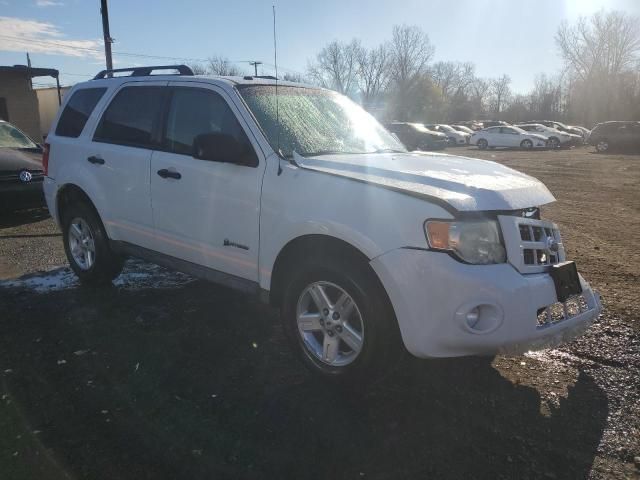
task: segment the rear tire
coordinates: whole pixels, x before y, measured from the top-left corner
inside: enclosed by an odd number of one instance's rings
[[[64,247],[67,258],[71,267],[83,284],[94,285],[107,284],[121,273],[123,267],[124,259],[112,250],[104,227],[96,211],[85,203],[70,204],[62,214],[62,223]]]
[[[531,140],[527,139],[526,139],[521,142],[520,147],[525,150],[530,150],[533,148],[533,144]]]
[[[328,380],[349,385],[369,383],[381,378],[395,367],[403,349],[397,321],[385,291],[368,266],[348,258],[326,258],[318,257],[294,263],[295,269],[290,274],[284,290],[282,305],[282,317],[285,330],[292,346],[297,352],[305,365],[315,374]]]
[[[488,145],[488,143],[486,139],[479,139],[476,144],[477,146],[480,150],[484,150],[487,149]]]

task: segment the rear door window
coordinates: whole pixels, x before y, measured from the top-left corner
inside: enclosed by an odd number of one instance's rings
[[[155,140],[160,124],[162,111],[167,88],[159,86],[139,87],[130,86],[124,88],[118,92],[105,111],[95,132],[93,140],[97,142],[108,143],[143,148],[153,148],[158,146]]]
[[[67,103],[60,117],[55,133],[58,136],[77,138],[81,133],[89,117],[93,111],[96,105],[102,97],[107,89],[105,88],[86,88],[75,92]]]

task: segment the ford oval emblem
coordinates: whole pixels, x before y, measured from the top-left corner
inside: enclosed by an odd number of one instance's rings
[[[558,243],[553,237],[549,236],[546,240],[546,246],[548,251],[552,253],[557,253],[559,249],[559,245]]]
[[[24,170],[20,172],[19,177],[22,182],[26,183],[31,182],[31,181],[33,177],[31,173],[28,171]]]

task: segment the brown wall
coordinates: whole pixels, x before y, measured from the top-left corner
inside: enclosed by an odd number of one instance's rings
[[[9,117],[9,121],[25,132],[37,142],[42,140],[40,124],[38,101],[35,91],[31,90],[29,81],[24,73],[18,72],[0,72],[0,98],[5,98]]]

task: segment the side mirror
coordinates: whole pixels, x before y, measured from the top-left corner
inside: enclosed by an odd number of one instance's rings
[[[197,159],[226,163],[230,163],[247,166],[257,166],[257,158],[251,147],[240,142],[230,135],[219,133],[206,133],[195,137],[193,144],[192,156]]]

